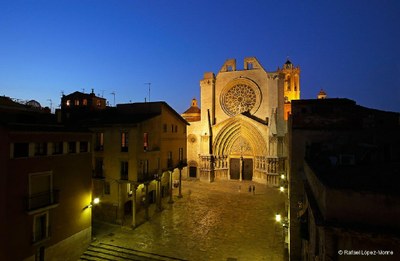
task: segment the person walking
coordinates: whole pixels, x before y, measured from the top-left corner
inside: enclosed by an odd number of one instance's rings
[[[249,187],[248,192],[251,192],[252,188],[250,184]]]
[[[253,194],[254,196],[255,194],[255,185],[252,186]]]

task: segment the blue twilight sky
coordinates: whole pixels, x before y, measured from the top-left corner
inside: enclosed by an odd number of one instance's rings
[[[255,1],[149,0],[24,0],[0,0],[0,95],[27,100],[35,99],[45,106],[59,107],[61,93],[95,89],[95,93],[108,99],[112,106],[115,92],[116,103],[143,101],[148,95],[148,87],[145,83],[151,82],[151,101],[164,100],[180,113],[188,108],[193,97],[199,98],[199,81],[205,72],[211,71],[217,73],[226,59],[235,58],[241,70],[244,57],[255,56],[267,71],[274,71],[285,62],[287,57],[296,65],[301,66],[301,98],[314,98],[322,87],[330,97],[349,98],[366,107],[400,112],[400,0],[275,1],[263,0]]]

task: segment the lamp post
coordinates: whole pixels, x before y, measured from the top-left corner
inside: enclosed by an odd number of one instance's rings
[[[180,162],[178,167],[179,171],[179,191],[178,198],[182,198],[183,197],[182,194],[181,190],[182,178],[182,171],[183,165],[181,161]]]
[[[170,180],[169,185],[170,197],[168,203],[170,204],[174,203],[173,198],[172,182],[172,171],[168,171],[169,173],[169,178]]]
[[[157,185],[156,189],[157,189],[156,199],[157,205],[157,209],[158,211],[162,211],[162,205],[161,188],[161,176],[163,175],[161,175],[158,173],[154,175],[156,182],[157,180]]]

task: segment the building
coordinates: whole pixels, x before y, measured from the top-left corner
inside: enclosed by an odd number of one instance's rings
[[[325,99],[293,101],[289,132],[290,139],[289,190],[290,205],[289,214],[290,260],[347,260],[356,256],[361,260],[366,253],[377,255],[374,260],[398,260],[400,256],[400,196],[397,184],[400,182],[400,113],[386,112],[363,107],[348,99]]]
[[[0,97],[0,174],[0,227],[2,235],[0,241],[0,260],[76,260],[89,244],[91,240],[91,209],[87,207],[91,204],[91,133],[79,128],[71,129],[57,123],[55,117],[51,114],[49,109],[42,109],[38,103],[32,101],[24,105],[17,103],[6,97]]]
[[[234,59],[226,61],[216,76],[211,72],[205,73],[203,78],[200,82],[201,110],[198,106],[197,100],[193,100],[190,108],[181,115],[190,123],[188,130],[188,143],[187,148],[188,156],[188,177],[197,178],[211,182],[218,179],[250,180],[273,186],[277,186],[281,184],[280,176],[285,174],[287,162],[286,138],[287,128],[287,119],[291,109],[291,101],[300,98],[300,68],[293,65],[289,60],[284,64],[282,69],[278,68],[276,72],[267,72],[254,57],[244,58],[244,69],[238,69]]]
[[[74,100],[69,94],[62,98],[62,120],[71,125],[81,125],[90,129],[93,134],[93,197],[99,197],[101,201],[99,205],[94,208],[94,218],[100,220],[123,225],[135,227],[145,221],[156,211],[162,209],[162,198],[168,198],[172,201],[172,185],[174,181],[179,179],[182,170],[186,165],[186,127],[188,123],[165,102],[156,102],[119,104],[115,107],[105,107],[101,109],[74,109],[67,105],[68,100]],[[75,92],[74,97],[84,97],[83,93]]]

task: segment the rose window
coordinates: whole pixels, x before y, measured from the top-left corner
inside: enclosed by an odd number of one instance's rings
[[[256,103],[256,94],[254,90],[250,87],[244,84],[238,84],[229,89],[223,96],[222,103],[224,111],[229,115],[232,116],[239,114],[243,112],[249,111],[253,108]]]

